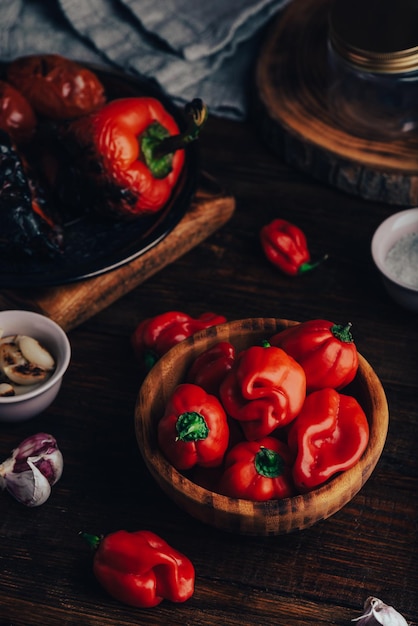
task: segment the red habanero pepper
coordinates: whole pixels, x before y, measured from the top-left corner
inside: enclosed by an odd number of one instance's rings
[[[341,394],[334,389],[328,388],[313,392],[307,396],[303,408],[298,416],[290,426],[288,436],[288,445],[297,457],[293,466],[293,476],[296,487],[302,491],[307,491],[322,484],[337,473],[351,468],[357,463],[367,446],[369,438],[369,427],[366,415],[357,401],[354,397]]]
[[[187,374],[187,382],[201,386],[207,393],[218,396],[220,384],[232,367],[236,357],[236,351],[234,346],[230,343],[225,341],[216,344],[198,355],[192,364]]]
[[[105,211],[118,217],[130,218],[159,211],[168,201],[183,169],[185,158],[184,147],[196,138],[207,117],[207,109],[200,99],[193,100],[185,109],[191,123],[188,128],[181,134],[176,121],[159,100],[148,97],[118,99],[110,102],[96,112],[73,121],[62,137],[78,154],[81,175],[86,177],[86,184],[94,189],[95,197],[91,199],[97,211]]]
[[[292,276],[304,273],[318,266],[327,257],[325,256],[316,262],[312,262],[305,235],[301,229],[295,225],[283,219],[278,218],[263,227],[260,232],[260,239],[263,250],[268,260],[285,273]]]
[[[350,383],[354,378],[358,369],[358,353],[350,329],[352,324],[339,325],[330,321],[318,319],[305,322],[289,327],[273,336],[270,340],[271,344],[280,347],[301,364],[305,372],[308,393],[327,387],[340,389]]]
[[[184,383],[177,386],[167,404],[165,412],[158,424],[158,442],[161,450],[174,467],[179,470],[187,470],[197,465],[204,467],[216,467],[221,464],[229,442],[229,428],[226,414],[219,400],[214,396],[206,393],[204,389],[194,384]]]
[[[254,501],[263,501],[288,497],[294,494],[294,490],[292,478],[292,471],[293,455],[286,444],[273,437],[266,437],[256,441],[242,442],[235,445],[227,454],[225,458],[225,469],[219,484],[219,492],[230,497],[246,499]]]
[[[173,548],[156,534],[146,530],[130,532],[121,529],[102,538],[85,533],[80,534],[95,550],[93,562],[93,571],[98,581],[111,596],[125,604],[140,608],[151,608],[166,600],[178,603],[188,600],[194,594],[195,573],[194,566],[186,556]]]
[[[256,440],[269,435],[278,427],[284,426],[292,421],[299,412],[304,402],[306,391],[306,378],[303,368],[290,356],[283,350],[266,343],[262,346],[253,346],[239,353],[233,367],[222,383],[220,389],[220,398],[227,414],[233,418],[239,420],[245,436],[249,440]]]
[[[175,345],[199,331],[210,327],[219,324],[226,322],[226,317],[210,312],[204,313],[198,317],[194,318],[184,312],[176,311],[170,311],[151,318],[148,318],[139,323],[131,337],[132,346],[136,357],[147,372],[158,360],[162,356]]]

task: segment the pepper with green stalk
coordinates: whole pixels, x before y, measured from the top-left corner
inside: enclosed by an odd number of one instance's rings
[[[160,101],[150,97],[130,97],[111,101],[96,112],[82,117],[70,123],[62,132],[64,143],[74,156],[83,184],[88,190],[90,204],[101,213],[109,213],[117,217],[134,218],[144,214],[155,213],[162,209],[170,198],[184,167],[186,146],[196,139],[207,118],[207,108],[200,99],[195,99],[184,108],[189,124],[184,132],[180,132],[177,122]]]

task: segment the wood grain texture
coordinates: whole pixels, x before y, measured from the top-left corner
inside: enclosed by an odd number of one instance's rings
[[[284,14],[271,26],[257,60],[254,99],[256,119],[264,140],[290,164],[324,182],[344,191],[371,200],[406,206],[418,204],[418,132],[408,133],[388,139],[364,137],[364,130],[359,122],[352,120],[347,128],[345,111],[333,111],[328,102],[329,82],[326,53],[327,28],[328,12],[331,0],[301,0],[290,4]]]
[[[231,217],[235,207],[234,198],[221,188],[214,178],[202,173],[199,188],[190,207],[181,221],[159,244],[129,263],[117,269],[94,278],[66,285],[44,289],[12,291],[6,290],[0,296],[0,307],[5,308],[23,308],[37,311],[50,317],[66,330],[72,329],[100,311],[167,265],[185,253],[219,228]]]

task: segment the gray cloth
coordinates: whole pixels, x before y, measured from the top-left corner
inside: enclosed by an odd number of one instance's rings
[[[0,58],[6,61],[25,54],[56,53],[72,58],[118,68],[133,75],[138,74],[154,79],[179,105],[198,96],[207,103],[210,113],[238,119],[246,117],[248,105],[247,93],[250,83],[249,78],[257,52],[263,28],[270,19],[291,0],[214,0],[207,2],[196,0],[0,0]]]

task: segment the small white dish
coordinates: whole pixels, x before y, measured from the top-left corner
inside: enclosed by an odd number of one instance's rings
[[[410,310],[418,311],[418,267],[415,263],[418,243],[418,208],[412,208],[395,213],[380,224],[373,236],[371,246],[372,259],[380,273],[384,286],[391,297],[400,305]],[[396,244],[397,249],[396,256],[396,264],[391,258],[394,254],[393,248]]]
[[[70,343],[66,334],[60,326],[48,317],[34,312],[21,310],[0,311],[0,327],[3,337],[11,335],[26,335],[35,339],[48,350],[55,360],[55,369],[48,379],[35,388],[31,388],[28,392],[13,396],[0,397],[0,422],[20,422],[34,417],[46,409],[56,397],[61,386],[63,376],[69,366],[71,355]]]

